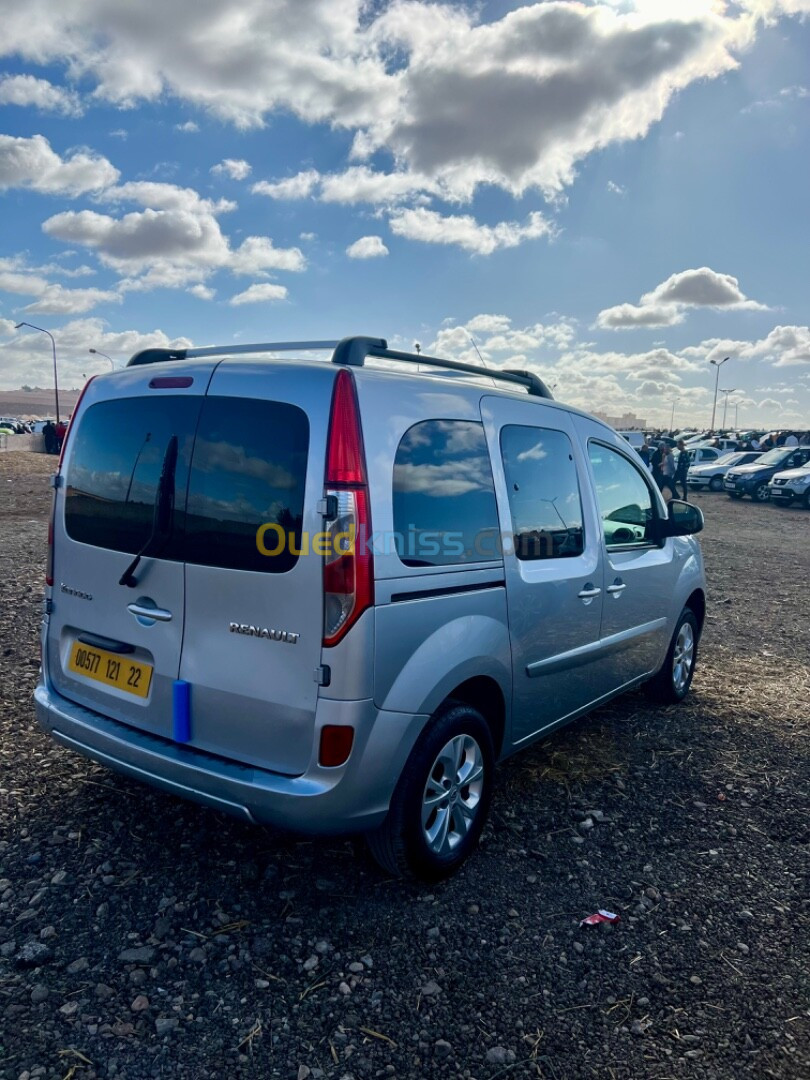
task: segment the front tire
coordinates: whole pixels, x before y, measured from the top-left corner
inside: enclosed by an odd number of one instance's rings
[[[768,482],[762,482],[755,487],[752,493],[752,499],[757,502],[767,502],[770,498],[770,494]]]
[[[421,735],[410,755],[394,792],[387,817],[381,826],[366,838],[373,856],[382,868],[394,876],[434,882],[450,876],[457,870],[476,846],[487,818],[492,795],[495,757],[490,729],[481,713],[465,703],[449,701],[439,709]]]
[[[723,488],[723,478],[720,476],[715,476],[711,478],[709,485],[710,490],[714,492],[720,492]]]
[[[680,616],[662,667],[656,676],[647,684],[648,690],[655,700],[663,704],[671,704],[680,702],[685,698],[690,688],[696,664],[700,630],[697,618],[691,609],[685,607]]]

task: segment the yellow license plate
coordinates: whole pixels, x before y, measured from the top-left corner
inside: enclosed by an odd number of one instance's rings
[[[92,647],[76,641],[72,647],[68,665],[68,670],[107,686],[113,687],[127,693],[144,698],[148,696],[153,670],[153,666],[132,659],[125,655],[117,654],[100,648]]]

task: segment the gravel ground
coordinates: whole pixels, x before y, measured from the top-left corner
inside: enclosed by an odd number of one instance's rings
[[[698,495],[708,518],[703,540],[711,586],[710,612],[693,693],[683,706],[654,711],[638,692],[605,707],[500,768],[494,812],[480,851],[454,880],[429,890],[390,881],[349,840],[306,841],[244,825],[122,779],[53,745],[35,726],[30,702],[38,667],[37,630],[52,458],[5,453],[0,467],[0,1080],[121,1078],[370,1077],[556,1078],[807,1077],[810,1073],[808,1018],[808,783],[808,513]],[[602,906],[620,913],[619,924],[580,928],[579,920]]]

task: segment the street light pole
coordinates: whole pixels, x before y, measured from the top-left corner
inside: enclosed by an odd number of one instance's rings
[[[674,431],[674,422],[675,408],[677,401],[678,403],[679,398],[674,398],[672,402],[671,417],[670,432]]]
[[[716,382],[714,395],[711,428],[710,434],[714,434],[715,430],[716,409],[719,386],[719,375],[721,366],[731,358],[727,357],[720,361],[715,360],[717,359],[713,359],[709,362],[716,367]]]
[[[107,359],[111,364],[112,369],[115,370],[115,363],[111,357],[105,353],[101,351],[94,348],[89,348],[89,353],[94,355],[98,355],[103,357]]]
[[[27,322],[21,322],[15,325],[15,330],[25,326],[46,334],[51,339],[53,358],[54,384],[55,399],[56,421],[58,425],[60,421],[59,399],[58,390],[58,378],[55,341],[52,334],[43,328],[34,325]]]
[[[719,392],[725,395],[724,409],[723,414],[723,430],[727,429],[726,428],[726,418],[728,402],[730,393],[736,392],[736,388],[729,389],[721,389]]]

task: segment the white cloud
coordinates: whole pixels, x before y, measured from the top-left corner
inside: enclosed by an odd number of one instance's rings
[[[365,259],[379,257],[388,255],[389,251],[383,242],[381,237],[374,235],[368,235],[360,238],[346,248],[346,253],[350,258],[357,259]]]
[[[289,291],[284,286],[268,283],[258,283],[252,285],[244,291],[235,295],[230,299],[229,304],[236,306],[251,303],[257,303],[261,302],[270,303],[286,300]]]
[[[0,291],[18,295],[34,297],[34,301],[25,306],[24,311],[30,314],[47,314],[68,315],[84,313],[105,302],[120,303],[121,297],[117,292],[96,288],[74,289],[51,283],[40,273],[31,272],[20,258],[0,259]],[[56,269],[52,267],[40,267],[41,271]]]
[[[54,112],[69,116],[77,116],[83,113],[79,97],[74,91],[53,85],[49,81],[26,74],[8,75],[0,77],[0,105],[32,106],[44,112]]]
[[[197,133],[200,131],[200,127],[198,123],[192,120],[189,120],[175,125],[175,130],[185,133]]]
[[[611,180],[607,184],[607,189],[610,193],[622,196],[627,195],[627,188]]]
[[[674,93],[697,79],[717,76],[737,66],[734,50],[748,39],[749,25],[722,15],[718,7],[705,4],[700,12],[674,5],[644,5],[644,10],[616,11],[599,4],[539,3],[525,5],[491,24],[474,25],[472,14],[418,3],[393,3],[378,20],[372,31],[381,40],[408,53],[408,66],[400,75],[398,111],[372,125],[359,150],[388,146],[413,170],[441,180],[462,195],[486,180],[518,193],[535,186],[552,195],[572,182],[577,161],[607,144],[642,137],[663,114]]]
[[[216,292],[214,289],[202,284],[197,284],[190,287],[187,291],[192,295],[202,300],[207,301],[214,299]]]
[[[117,217],[91,210],[67,211],[54,215],[43,223],[43,231],[51,237],[95,250],[102,262],[127,278],[122,286],[125,291],[158,287],[182,287],[203,282],[214,271],[223,269],[239,275],[261,276],[271,270],[302,271],[307,264],[299,248],[276,248],[269,237],[249,236],[235,249],[223,233],[217,217],[233,209],[235,204],[226,200],[213,201],[201,198],[195,190],[164,183],[130,182],[108,190],[101,196],[102,202],[135,202],[147,208]]]
[[[645,326],[650,327],[672,326],[682,322],[688,309],[706,307],[724,310],[768,310],[766,306],[747,298],[740,289],[738,279],[730,275],[717,272],[707,267],[674,273],[653,290],[643,295],[638,305],[626,303],[602,310],[597,317],[596,325],[604,330]]]
[[[324,202],[351,205],[361,203],[389,205],[417,197],[425,197],[429,195],[444,195],[451,198],[452,192],[442,190],[441,184],[409,171],[381,172],[362,165],[351,167],[340,173],[322,174],[314,169],[304,170],[290,177],[274,181],[260,181],[252,186],[253,193],[280,200],[295,200],[313,196]]]
[[[251,189],[254,194],[260,194],[274,199],[287,200],[301,199],[311,195],[320,179],[320,175],[314,168],[298,173],[291,177],[273,182],[261,181],[254,184]]]
[[[225,158],[222,162],[213,166],[210,171],[216,175],[221,175],[226,174],[232,179],[240,181],[246,179],[250,174],[252,170],[251,166],[246,160]]]
[[[355,161],[381,149],[393,155],[395,171],[384,184],[438,185],[445,194],[468,200],[478,184],[494,183],[518,194],[533,186],[552,196],[572,182],[578,161],[610,144],[643,137],[662,116],[674,95],[697,80],[717,77],[735,68],[741,51],[752,43],[762,19],[806,12],[808,0],[748,0],[732,6],[703,0],[621,3],[529,2],[490,22],[481,22],[481,5],[455,5],[406,0],[374,5],[357,0],[268,0],[253,4],[232,0],[204,5],[187,0],[135,10],[129,0],[74,0],[55,6],[52,0],[30,0],[23,6],[6,0],[0,53],[65,66],[101,100],[124,107],[169,96],[244,128],[262,126],[275,114],[286,110],[308,124],[323,123],[352,133]],[[179,130],[198,131],[198,122],[190,119]]]
[[[45,278],[29,273],[12,270],[1,270],[0,275],[0,291],[23,295],[39,295],[45,291],[49,283]]]
[[[473,333],[493,333],[507,331],[511,324],[511,320],[508,316],[498,315],[479,314],[466,323],[466,329]]]
[[[135,352],[148,347],[191,347],[192,341],[186,338],[171,338],[159,328],[148,333],[135,330],[111,331],[101,318],[87,318],[70,321],[53,330],[57,348],[61,387],[81,386],[84,381],[83,374],[96,370],[109,370],[108,362],[101,357],[98,369],[93,369],[94,359],[88,356],[88,347],[92,346],[112,357],[120,368]],[[52,385],[52,357],[49,343],[42,334],[19,331],[15,333],[11,324],[3,348],[3,364],[0,370],[0,385],[11,389],[26,384],[48,386]],[[0,320],[0,331],[4,330],[4,320]]]
[[[516,247],[526,240],[550,235],[554,228],[540,212],[531,212],[525,224],[514,222],[500,222],[494,226],[482,225],[469,215],[458,215],[444,216],[435,211],[424,208],[395,210],[390,217],[390,227],[396,235],[423,242],[458,246],[477,254],[488,255],[499,249]]]
[[[121,295],[114,291],[95,288],[79,289],[70,289],[57,284],[51,284],[37,297],[36,301],[26,306],[24,310],[30,314],[72,315],[86,313],[102,303],[120,303],[122,299]]]
[[[30,138],[0,135],[0,190],[8,188],[25,188],[41,193],[74,196],[89,192],[97,192],[113,184],[118,180],[119,172],[107,159],[88,150],[75,150],[64,160],[53,150],[45,136],[35,135]]]

